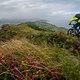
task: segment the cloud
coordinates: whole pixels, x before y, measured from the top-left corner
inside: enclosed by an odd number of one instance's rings
[[[67,23],[67,22],[75,13],[79,13],[79,10],[80,0],[72,0],[74,1],[66,0],[67,1],[63,0],[0,0],[0,18],[3,19],[3,18],[10,19],[33,19],[37,18],[40,19],[44,19],[48,20],[53,23],[60,25],[68,24]]]

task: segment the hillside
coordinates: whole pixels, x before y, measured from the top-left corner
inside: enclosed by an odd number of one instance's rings
[[[59,29],[56,26],[48,23],[42,22],[25,22],[27,23],[13,24],[6,24],[2,25],[2,27],[0,31],[0,80],[36,80],[80,80],[80,41],[75,37],[69,36],[65,33],[60,31],[57,32],[54,30]],[[43,27],[44,25],[44,29]]]
[[[68,30],[62,27],[58,27],[55,25],[54,25],[42,20],[38,20],[40,21],[29,22],[25,22],[25,24],[27,24],[31,27],[37,29],[47,31],[61,31],[66,32],[64,31]]]

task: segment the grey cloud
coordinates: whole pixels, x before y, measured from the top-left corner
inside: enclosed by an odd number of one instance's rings
[[[67,14],[68,12],[75,9],[76,7],[78,10],[77,6],[77,4],[78,6],[80,1],[78,0],[72,0],[74,1],[66,0],[67,1],[63,0],[0,0],[0,18],[5,18],[9,19],[7,18],[12,19],[12,18],[25,19],[29,19],[33,18],[31,19],[35,18],[46,19],[57,24],[65,24],[62,22],[68,23],[66,22],[70,19],[71,15],[72,14]],[[77,3],[78,1],[78,5]]]

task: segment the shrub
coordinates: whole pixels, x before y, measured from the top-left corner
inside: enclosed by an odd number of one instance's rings
[[[43,80],[65,80],[64,75],[59,72],[58,71],[56,68],[52,67],[52,68],[45,66],[43,65],[45,64],[39,63],[40,62],[30,60],[27,56],[24,56],[24,58],[22,60],[17,57],[16,55],[12,54],[8,54],[4,55],[0,55],[1,59],[0,57],[0,80],[5,80],[3,79],[9,80],[9,79],[14,80],[18,79],[16,80],[38,80],[36,79]]]

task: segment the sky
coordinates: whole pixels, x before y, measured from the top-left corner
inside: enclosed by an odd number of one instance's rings
[[[0,0],[0,20],[3,19],[22,19],[20,20],[24,19],[26,20],[31,19],[38,20],[36,19],[46,20],[51,23],[62,27],[67,27],[68,25],[69,20],[75,15],[75,14],[80,12],[80,0]]]

